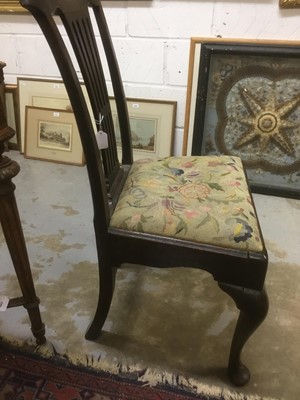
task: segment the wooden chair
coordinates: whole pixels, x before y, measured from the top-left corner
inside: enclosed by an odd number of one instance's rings
[[[20,0],[21,4],[31,12],[43,31],[58,65],[70,99],[79,129],[86,161],[94,209],[94,224],[99,262],[100,288],[97,310],[86,334],[87,339],[92,340],[98,337],[108,314],[114,290],[115,267],[123,263],[128,263],[159,267],[178,267],[197,268],[210,272],[221,288],[233,298],[240,312],[231,346],[228,368],[229,377],[234,384],[243,385],[249,381],[250,373],[240,360],[243,345],[264,319],[268,310],[268,301],[264,286],[268,259],[255,209],[240,158],[228,156],[199,156],[177,157],[133,162],[132,148],[128,115],[121,79],[105,17],[99,0]],[[114,90],[122,141],[122,163],[119,162],[113,123],[106,83],[96,41],[100,33]],[[92,119],[73,64],[74,55],[70,56],[56,23],[60,20],[52,15],[60,16],[68,35],[87,90],[93,113]],[[96,138],[104,138],[103,133],[95,134],[95,128],[108,134],[108,148],[99,151]],[[99,32],[94,33],[95,25]],[[91,22],[91,13],[95,19]]]

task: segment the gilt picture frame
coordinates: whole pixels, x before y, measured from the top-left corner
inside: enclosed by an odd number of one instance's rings
[[[132,137],[133,153],[134,159],[163,157],[172,156],[177,104],[177,101],[128,98],[126,100],[127,104]],[[116,134],[118,147],[121,148],[119,128],[116,106],[114,99],[110,97],[110,102],[115,130]]]
[[[0,13],[26,13],[28,12],[25,8],[21,6],[18,0],[0,0]]]
[[[29,12],[25,9],[25,8],[20,5],[19,0],[0,0],[0,13],[20,13],[20,14]],[[139,0],[134,0],[137,1],[141,1]]]
[[[80,166],[84,165],[84,158],[83,151],[79,134],[75,120],[74,113],[68,110],[58,110],[39,107],[26,106],[26,119],[25,149],[24,154],[26,159],[27,158]]]
[[[187,102],[183,154],[203,155],[210,154],[227,154],[241,157],[247,172],[248,179],[253,192],[296,198],[300,198],[300,76],[298,65],[300,57],[299,42],[246,41],[240,40],[193,38],[191,48]]]
[[[279,6],[282,8],[300,8],[300,0],[279,0]]]

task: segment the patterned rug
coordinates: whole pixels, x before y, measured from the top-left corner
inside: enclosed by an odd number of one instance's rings
[[[196,394],[167,385],[160,385],[152,387],[138,380],[138,374],[116,375],[84,368],[75,367],[63,359],[57,356],[50,359],[44,358],[39,355],[21,351],[15,348],[9,347],[0,343],[0,400],[116,400],[120,399],[135,400],[190,400],[194,399],[205,400],[222,400],[226,397],[207,394]]]

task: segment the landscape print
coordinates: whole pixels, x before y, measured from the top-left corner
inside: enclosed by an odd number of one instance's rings
[[[155,152],[156,139],[157,129],[157,119],[151,118],[129,117],[130,123],[132,139],[132,143],[133,149],[145,151],[150,152]],[[119,146],[121,146],[121,141],[120,130],[118,120],[115,116],[115,124],[117,144]]]
[[[67,151],[71,151],[72,124],[62,124],[50,122],[43,121],[39,121],[38,147],[49,148],[59,150]]]

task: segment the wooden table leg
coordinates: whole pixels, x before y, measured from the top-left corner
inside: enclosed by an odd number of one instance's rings
[[[27,309],[31,323],[32,332],[36,339],[38,345],[45,343],[45,328],[42,322],[39,307],[39,300],[36,295],[29,262],[25,241],[14,194],[15,185],[11,182],[4,184],[0,181],[0,219],[4,235],[21,289],[23,297],[19,298],[10,299],[8,306],[8,308],[22,305]]]
[[[4,143],[8,141],[15,133],[11,128],[7,126],[3,104],[0,98],[0,221],[6,241],[19,283],[23,297],[9,299],[8,308],[19,306],[24,306],[27,310],[30,319],[32,332],[36,339],[37,344],[42,344],[46,342],[45,333],[45,328],[41,318],[39,306],[39,300],[36,295],[25,241],[15,197],[14,193],[15,185],[12,180],[19,172],[20,168],[18,163],[3,155],[5,147]]]

